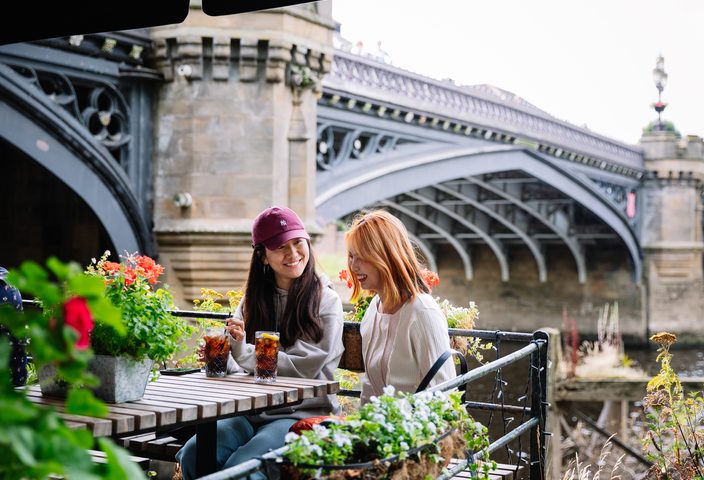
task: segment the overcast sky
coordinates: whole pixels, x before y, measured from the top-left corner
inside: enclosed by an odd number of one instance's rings
[[[556,117],[624,142],[637,144],[643,127],[657,116],[650,106],[658,97],[651,75],[657,56],[662,53],[669,78],[662,99],[669,104],[663,118],[671,120],[682,134],[704,136],[704,0],[333,0],[333,18],[341,23],[341,35],[353,43],[362,40],[365,49],[376,51],[378,40],[396,66],[438,79],[451,78],[458,84],[490,84],[509,91]]]

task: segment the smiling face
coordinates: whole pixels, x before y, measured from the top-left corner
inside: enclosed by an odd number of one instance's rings
[[[383,284],[379,270],[369,262],[364,260],[358,256],[354,250],[349,249],[348,254],[348,264],[351,272],[359,281],[363,289],[373,291],[383,296],[382,287],[383,289]]]
[[[276,249],[272,251],[265,247],[263,263],[270,266],[274,274],[275,283],[277,287],[287,290],[290,288],[292,281],[300,277],[309,262],[310,252],[308,241],[303,238],[295,238],[286,242]]]

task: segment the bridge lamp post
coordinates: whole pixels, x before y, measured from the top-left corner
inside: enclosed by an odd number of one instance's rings
[[[653,70],[653,78],[656,88],[658,91],[658,101],[652,106],[658,114],[658,120],[657,131],[663,131],[663,127],[661,118],[661,114],[668,104],[662,102],[661,97],[663,91],[667,83],[668,76],[664,69],[664,59],[662,55],[659,55],[656,60],[656,66]]]

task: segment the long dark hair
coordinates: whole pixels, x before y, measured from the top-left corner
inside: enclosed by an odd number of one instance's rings
[[[263,244],[259,244],[254,247],[243,300],[243,314],[246,330],[246,341],[254,344],[254,333],[259,330],[280,331],[281,337],[280,341],[283,348],[292,346],[300,337],[317,343],[322,339],[323,333],[320,323],[319,312],[323,286],[315,271],[315,258],[308,239],[307,241],[310,252],[308,262],[301,276],[293,280],[287,296],[287,300],[280,324],[276,324],[275,298],[276,288],[274,274],[271,268],[263,263],[265,248]]]

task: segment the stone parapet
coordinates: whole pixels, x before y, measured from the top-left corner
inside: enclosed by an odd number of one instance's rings
[[[332,32],[333,26],[326,12],[295,9],[272,9],[274,10],[214,18],[206,15],[198,9],[192,9],[186,21],[176,26],[160,27],[151,30],[155,47],[150,59],[168,82],[179,76],[183,76],[192,81],[207,79],[222,81],[233,79],[245,82],[254,82],[262,78],[271,83],[286,82],[292,64],[309,69],[310,73],[318,83],[323,75],[330,71],[333,59]],[[317,25],[312,26],[311,21],[316,21]]]
[[[653,174],[662,179],[667,178],[692,178],[704,182],[704,143],[701,137],[690,135],[680,138],[672,132],[654,132],[641,138],[640,143],[644,150],[646,168],[652,176]]]
[[[319,82],[321,76],[330,71],[332,60],[332,53],[308,48],[304,46],[283,41],[260,39],[253,37],[201,37],[190,35],[185,35],[180,37],[156,39],[154,52],[151,59],[166,81],[173,81],[176,76],[182,76],[191,81],[203,80],[205,76],[216,81],[238,80],[244,82],[254,82],[262,78],[271,83],[280,83],[286,80],[291,64],[308,68],[315,81]]]

